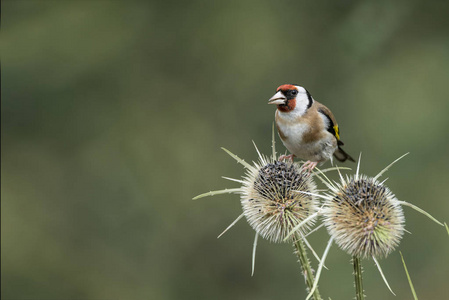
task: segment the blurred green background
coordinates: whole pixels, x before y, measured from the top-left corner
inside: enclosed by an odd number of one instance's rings
[[[239,178],[244,169],[219,148],[224,146],[246,160],[257,159],[251,140],[255,141],[261,151],[269,154],[274,108],[266,104],[278,85],[295,82],[306,87],[317,100],[327,105],[338,119],[346,151],[356,157],[362,152],[362,172],[373,176],[401,154],[411,152],[387,173],[387,184],[399,198],[413,203],[448,222],[449,110],[449,1],[61,1],[6,1],[2,1],[2,112],[1,267],[2,299],[280,299],[302,299],[305,295],[304,282],[291,246],[259,240],[255,277],[250,277],[253,231],[243,220],[217,241],[216,236],[241,213],[238,195],[224,195],[192,201],[193,195],[237,185],[220,176]],[[445,230],[409,208],[404,208],[408,231],[400,245],[420,299],[444,299],[447,295],[449,242]],[[380,263],[397,297],[391,295],[371,261],[365,261],[365,290],[370,299],[412,299],[397,250]],[[349,256],[333,246],[320,285],[322,294],[335,300],[354,298],[352,271]],[[321,254],[328,239],[325,229],[309,238]],[[278,138],[278,149],[285,151]]]

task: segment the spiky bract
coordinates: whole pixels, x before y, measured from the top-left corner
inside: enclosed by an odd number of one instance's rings
[[[316,186],[310,174],[289,161],[285,162],[276,161],[272,158],[261,157],[260,163],[255,163],[253,168],[248,169],[242,189],[241,201],[244,213],[250,226],[264,238],[276,242],[281,242],[293,228],[309,216],[317,211],[317,201],[313,195],[316,190]],[[302,232],[309,229],[313,222],[310,222],[301,228]]]
[[[329,233],[335,240],[339,246],[350,254],[357,257],[385,257],[398,245],[403,235],[405,221],[402,209],[399,202],[391,191],[384,185],[373,178],[357,175],[342,181],[341,185],[331,187],[332,194],[328,195],[328,199],[324,213],[324,221]]]

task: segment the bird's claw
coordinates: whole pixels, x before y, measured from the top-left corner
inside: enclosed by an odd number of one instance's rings
[[[317,162],[308,161],[304,163],[302,167],[304,171],[305,169],[306,171],[307,169],[310,174],[317,165],[319,163]]]

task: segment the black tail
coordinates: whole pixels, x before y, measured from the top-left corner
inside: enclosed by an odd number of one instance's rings
[[[335,158],[339,161],[343,162],[347,160],[349,160],[353,162],[355,162],[355,160],[341,148],[338,145],[338,149],[333,154]]]

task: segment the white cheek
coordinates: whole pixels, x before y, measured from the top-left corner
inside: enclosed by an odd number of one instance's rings
[[[307,95],[305,92],[303,93],[300,92],[297,97],[296,99],[296,103],[295,112],[296,110],[298,114],[302,116],[307,110],[309,104],[309,100]]]

